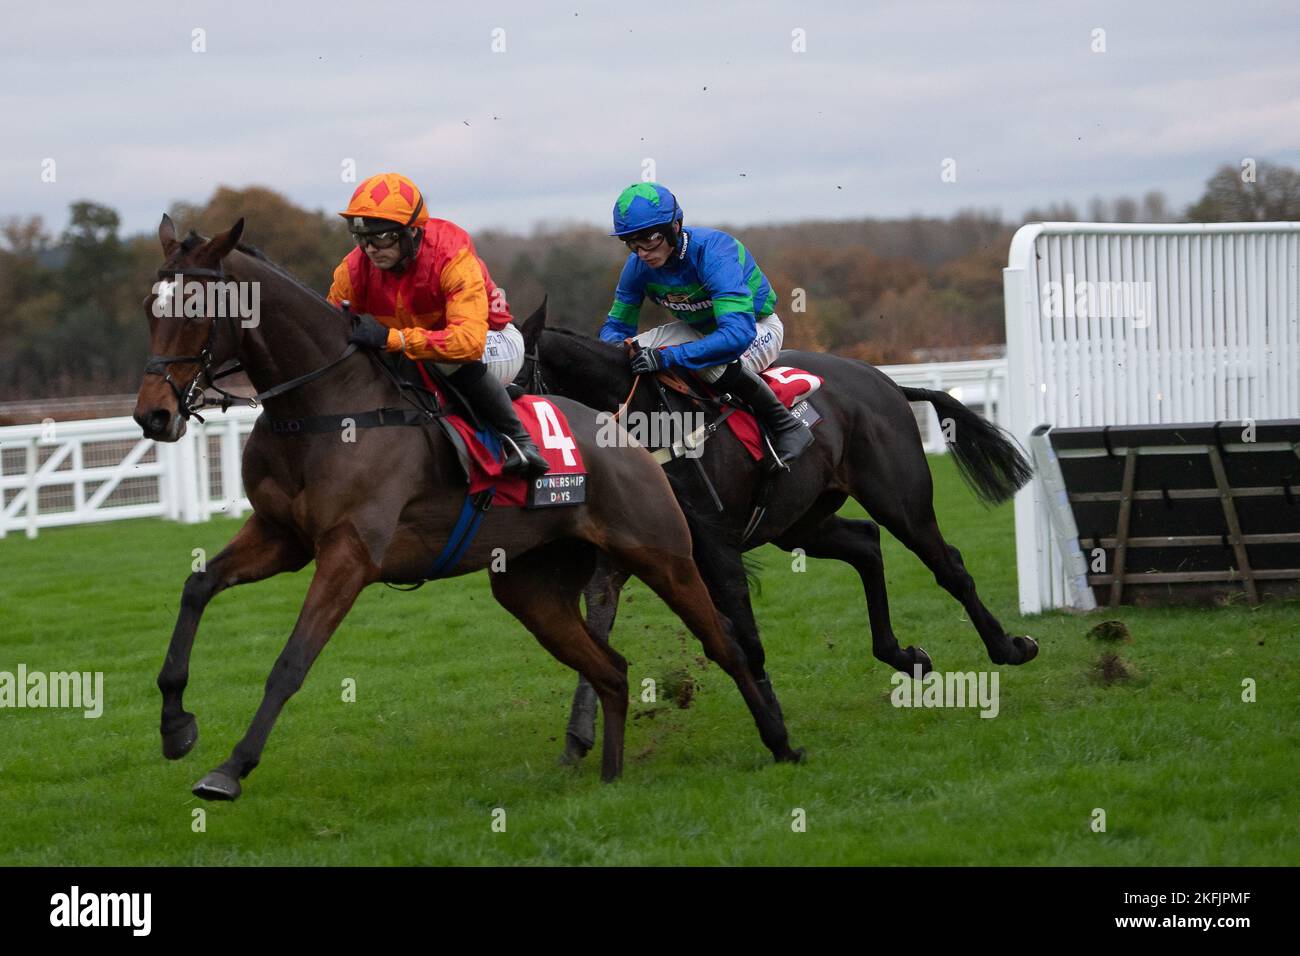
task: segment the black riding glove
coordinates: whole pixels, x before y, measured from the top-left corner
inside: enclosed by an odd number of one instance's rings
[[[662,355],[658,349],[648,348],[641,348],[631,357],[630,364],[631,372],[635,375],[651,374],[664,368],[665,364]]]
[[[357,316],[352,330],[348,338],[348,342],[364,347],[382,351],[386,349],[389,329],[369,314],[362,314]]]

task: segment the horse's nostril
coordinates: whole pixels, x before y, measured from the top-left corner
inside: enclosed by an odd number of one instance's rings
[[[170,424],[170,413],[164,410],[157,410],[149,414],[146,425],[148,432],[155,435],[164,433]]]

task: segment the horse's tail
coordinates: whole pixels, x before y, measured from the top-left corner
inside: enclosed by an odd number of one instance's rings
[[[953,438],[949,446],[962,477],[981,499],[990,504],[999,504],[1011,498],[1032,476],[1032,466],[1010,434],[973,411],[961,402],[946,392],[922,388],[900,387],[907,400],[914,402],[927,402],[934,406],[942,424],[945,418],[953,420]]]

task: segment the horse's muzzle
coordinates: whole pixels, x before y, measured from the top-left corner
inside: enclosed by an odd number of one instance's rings
[[[175,442],[185,433],[186,423],[180,414],[164,408],[144,409],[137,408],[133,416],[134,420],[140,425],[145,437],[162,442]]]

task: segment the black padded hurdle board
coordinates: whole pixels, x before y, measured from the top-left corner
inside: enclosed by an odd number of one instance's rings
[[[1089,573],[1088,580],[1099,605],[1194,603],[1222,603],[1236,599],[1254,605],[1268,598],[1300,596],[1300,419],[1052,429],[1048,434],[1061,469]]]

